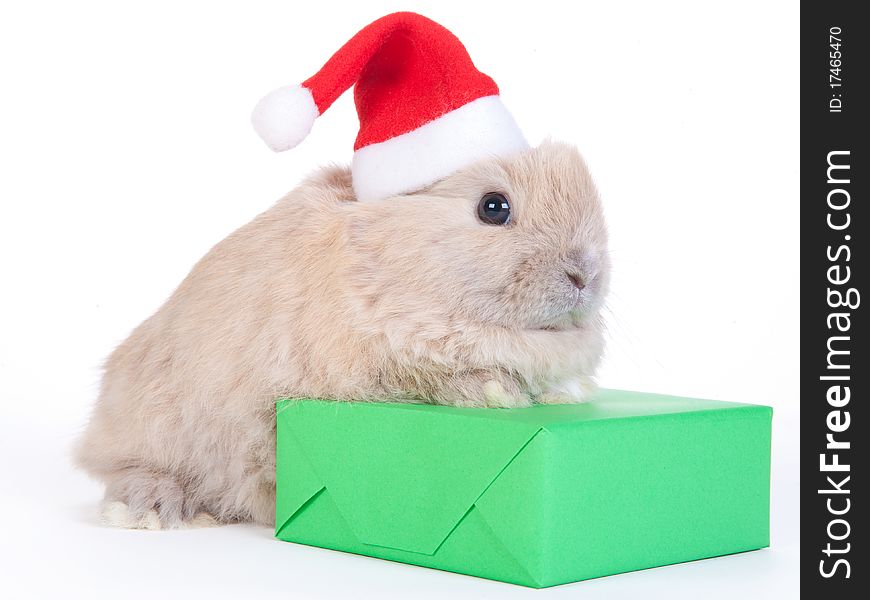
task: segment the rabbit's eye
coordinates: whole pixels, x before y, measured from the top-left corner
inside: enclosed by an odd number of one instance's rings
[[[483,223],[493,225],[504,225],[508,223],[510,219],[510,206],[508,200],[504,195],[497,193],[487,193],[481,199],[478,206],[478,216]]]

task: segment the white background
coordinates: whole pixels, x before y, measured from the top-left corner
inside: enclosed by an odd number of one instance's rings
[[[349,93],[335,104],[296,151],[275,156],[254,136],[247,117],[261,93],[309,77],[356,29],[396,9],[415,9],[444,24],[464,41],[479,68],[497,79],[507,104],[533,144],[548,135],[576,143],[586,156],[604,197],[611,227],[614,270],[609,349],[600,381],[614,387],[774,405],[772,544],[767,550],[611,577],[538,592],[536,597],[631,598],[797,597],[798,521],[798,148],[798,3],[604,2],[412,2],[150,2],[145,3],[33,2],[0,8],[0,474],[0,595],[7,597],[275,597],[384,596],[517,597],[536,593],[510,585],[273,541],[269,529],[246,526],[162,533],[109,530],[97,525],[96,508],[102,489],[71,467],[67,453],[96,394],[100,362],[130,330],[160,305],[199,257],[216,242],[266,208],[321,162],[349,162],[357,122]]]

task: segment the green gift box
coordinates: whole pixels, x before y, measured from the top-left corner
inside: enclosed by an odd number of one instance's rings
[[[763,548],[769,545],[769,483],[771,416],[770,407],[602,389],[589,404],[545,405],[516,409],[479,409],[391,403],[346,403],[291,399],[278,401],[276,535],[279,539],[536,587],[544,587],[629,571]]]

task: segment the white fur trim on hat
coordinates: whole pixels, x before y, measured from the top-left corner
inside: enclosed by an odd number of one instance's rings
[[[352,168],[354,191],[359,201],[373,200],[418,190],[482,159],[512,154],[526,150],[529,146],[513,118],[501,101],[499,96],[493,95],[476,99],[412,131],[381,142],[360,148],[354,154]]]
[[[288,150],[296,146],[308,135],[319,113],[310,90],[300,85],[292,85],[279,88],[264,96],[255,107],[251,119],[255,130],[271,149],[277,152]]]

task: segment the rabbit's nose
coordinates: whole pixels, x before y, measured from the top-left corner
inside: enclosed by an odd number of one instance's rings
[[[583,290],[585,286],[585,282],[583,277],[579,274],[568,271],[566,274],[568,278],[575,287],[579,290]]]

